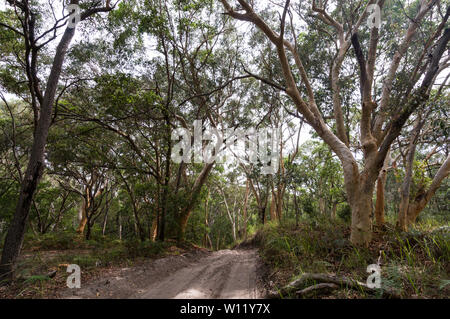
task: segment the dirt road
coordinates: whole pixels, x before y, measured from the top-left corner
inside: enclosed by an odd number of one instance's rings
[[[82,289],[66,289],[61,294],[61,298],[136,298],[157,299],[162,298],[185,299],[217,299],[262,298],[260,279],[257,273],[261,263],[256,249],[239,249],[237,250],[224,250],[211,253],[190,253],[183,256],[172,256],[148,262],[146,264],[131,268],[126,268],[107,274],[99,280],[86,285],[82,285]]]

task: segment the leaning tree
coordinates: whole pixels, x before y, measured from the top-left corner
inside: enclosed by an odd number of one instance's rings
[[[382,9],[386,5],[384,0],[334,2],[328,1],[312,1],[308,15],[313,15],[322,22],[323,36],[318,40],[325,41],[330,38],[336,52],[330,64],[324,63],[331,85],[334,122],[334,127],[330,127],[326,122],[316,97],[317,91],[314,81],[308,73],[304,54],[301,50],[298,21],[302,19],[304,12],[302,2],[293,4],[288,0],[280,4],[279,25],[274,26],[262,16],[253,2],[238,0],[236,5],[226,0],[221,0],[226,14],[234,19],[249,22],[263,32],[276,49],[284,80],[285,91],[305,120],[334,152],[339,157],[344,173],[345,187],[348,201],[352,211],[351,242],[355,244],[368,245],[371,239],[372,198],[375,184],[393,141],[400,135],[402,128],[412,113],[426,103],[429,98],[430,91],[437,77],[445,68],[445,54],[450,37],[450,29],[445,27],[450,13],[450,7],[443,13],[441,1],[433,0],[414,1],[408,10],[415,11],[415,15],[402,22],[406,29],[385,30],[386,26],[381,26],[373,23],[369,29],[365,28],[373,4]],[[344,63],[350,62],[359,67],[360,97],[359,142],[362,155],[362,168],[358,164],[357,158],[352,151],[344,119],[340,89],[344,79],[340,72]],[[406,74],[408,81],[406,88],[397,90],[397,81]],[[384,75],[382,79],[376,76],[377,68],[383,70]],[[391,6],[386,6],[385,11],[400,10]],[[391,50],[379,50],[390,44]],[[419,32],[425,28],[428,34]],[[418,54],[411,56],[411,50]]]
[[[34,116],[34,136],[26,170],[24,174],[16,209],[5,240],[0,265],[0,277],[12,278],[14,274],[14,267],[21,248],[32,201],[45,166],[45,151],[49,129],[52,123],[55,100],[60,93],[59,86],[64,62],[70,45],[75,35],[77,21],[83,21],[100,12],[110,12],[119,1],[113,4],[108,0],[103,5],[103,1],[87,1],[71,0],[67,2],[72,10],[58,17],[58,9],[52,2],[20,0],[6,0],[7,10],[1,13],[0,28],[3,32],[7,32],[9,36],[2,38],[2,51],[8,55],[1,59],[11,68],[18,71],[13,75],[2,72],[2,84],[9,92],[17,95],[22,98],[31,106]],[[59,41],[50,64],[46,63],[55,41]],[[20,90],[24,82],[27,90]],[[62,36],[59,31],[64,29]]]

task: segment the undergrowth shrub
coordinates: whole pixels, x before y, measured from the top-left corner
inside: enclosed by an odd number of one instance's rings
[[[290,280],[305,272],[318,273],[329,273],[347,276],[365,283],[369,274],[366,271],[368,265],[380,263],[382,271],[382,287],[396,290],[405,297],[418,296],[436,297],[449,296],[450,288],[448,281],[448,275],[450,271],[450,234],[449,227],[443,227],[425,230],[421,228],[401,233],[390,227],[385,231],[375,232],[373,240],[369,248],[355,247],[349,241],[350,226],[342,220],[332,220],[327,217],[322,216],[317,218],[305,218],[297,228],[294,222],[284,222],[280,225],[273,223],[266,224],[255,236],[255,242],[261,247],[260,251],[263,259],[272,269],[290,273]]]
[[[30,248],[42,250],[56,250],[79,249],[88,247],[88,243],[75,232],[60,232],[58,233],[50,233],[42,235],[38,237],[34,237],[27,242],[27,248]]]
[[[167,248],[171,246],[171,244],[166,242],[153,242],[149,241],[141,242],[137,240],[130,240],[125,242],[126,253],[129,258],[144,257],[151,257],[156,256],[164,252]]]

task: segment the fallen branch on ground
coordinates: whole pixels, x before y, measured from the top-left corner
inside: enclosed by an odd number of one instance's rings
[[[333,284],[342,287],[365,291],[365,292],[374,293],[381,290],[382,292],[382,296],[390,298],[400,298],[399,294],[390,288],[384,288],[380,289],[367,287],[367,284],[358,281],[344,276],[339,276],[322,273],[305,273],[295,280],[278,291],[273,291],[268,293],[267,297],[273,299],[281,298],[284,296],[292,294],[294,291],[298,291],[297,295],[305,294],[318,289],[324,289],[326,286],[322,286],[314,288],[314,286],[318,286],[317,283]],[[313,286],[307,287],[310,282],[314,282]],[[331,289],[331,286],[327,287]]]
[[[53,270],[49,272],[49,274],[48,272],[46,276],[52,279],[53,278],[56,276],[57,272],[57,270]]]
[[[329,294],[330,292],[339,288],[339,286],[335,284],[331,283],[321,283],[306,288],[298,291],[296,293],[297,297],[302,298],[306,298],[314,296],[323,295]]]

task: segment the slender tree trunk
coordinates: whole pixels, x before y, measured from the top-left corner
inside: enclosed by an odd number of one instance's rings
[[[90,239],[92,226],[90,220],[88,220],[86,224],[87,228],[86,226],[86,230],[85,239],[88,240]]]
[[[409,204],[408,209],[407,219],[409,224],[414,223],[420,213],[426,206],[444,180],[444,179],[448,177],[450,173],[450,155],[449,155],[434,177],[432,182],[428,190],[421,189],[417,194],[412,202]]]
[[[160,202],[159,198],[160,192],[159,182],[157,182],[156,198],[154,199],[153,214],[154,216],[152,221],[152,225],[150,231],[150,239],[152,242],[156,241],[158,233],[158,227],[160,223],[159,219],[160,213]]]
[[[243,222],[244,240],[248,239],[247,238],[247,213],[248,199],[250,190],[249,183],[248,179],[247,178],[246,186],[246,190],[244,202],[243,213]]]
[[[266,217],[265,215],[266,207],[264,204],[263,206],[259,206],[258,208],[259,212],[258,211],[259,215],[259,218],[263,226],[265,223]]]
[[[221,233],[219,229],[217,240],[216,243],[216,249],[217,251],[220,250],[220,237]]]
[[[390,157],[388,152],[382,169],[378,177],[377,182],[376,202],[375,213],[376,225],[381,226],[385,224],[385,208],[384,210],[385,202],[385,187],[387,176],[387,172],[389,164],[389,159]]]
[[[206,197],[205,204],[205,224],[204,241],[204,246],[207,247],[207,243],[208,231],[207,227],[209,227],[208,218],[208,209],[209,199],[210,193],[208,189],[207,199]]]
[[[276,196],[273,190],[271,195],[270,210],[270,217],[272,222],[273,222],[277,221],[276,210],[276,205],[277,207],[275,196]]]
[[[284,193],[284,187],[281,183],[280,185],[279,183],[276,195],[276,216],[278,221],[281,222],[282,217],[283,213],[283,205],[284,199],[283,201]]]
[[[284,179],[285,175],[285,170],[283,156],[283,151],[284,145],[283,140],[281,137],[279,153],[280,151],[279,158],[279,169],[278,176],[277,189],[275,194],[276,204],[276,217],[279,223],[281,221],[283,210],[283,203],[284,189],[284,185],[282,181]]]
[[[191,195],[188,202],[187,206],[181,210],[180,210],[178,218],[178,236],[177,240],[180,242],[184,241],[185,231],[186,233],[186,227],[188,223],[188,220],[197,202],[198,196],[200,195],[201,189],[205,182],[210,172],[214,165],[214,163],[209,163],[204,166],[201,172],[197,178],[191,190]]]
[[[143,242],[145,241],[146,235],[140,220],[139,215],[139,210],[137,205],[137,201],[135,197],[134,193],[126,178],[119,172],[119,174],[126,188],[127,192],[129,196],[130,202],[132,206],[133,212],[133,223],[136,236]],[[97,195],[94,196],[97,197]]]
[[[319,210],[321,215],[325,215],[325,198],[322,196],[320,196],[318,201],[319,203]]]
[[[169,198],[168,198],[170,183],[169,185],[170,180],[171,162],[172,144],[171,135],[171,126],[169,115],[167,110],[165,110],[166,134],[167,141],[168,145],[165,164],[165,168],[164,187],[162,197],[162,201],[161,220],[159,230],[158,238],[161,242],[165,240],[165,236],[166,216],[168,209],[168,202]]]
[[[118,231],[119,239],[121,242],[122,238],[122,221],[120,212],[119,210],[117,219],[118,223]]]
[[[297,195],[295,191],[294,193],[294,205],[295,213],[296,227],[300,226],[299,225],[299,210],[298,206]]]
[[[284,206],[285,204],[284,210],[285,208],[285,215],[286,217],[290,216],[290,205],[291,199],[290,194],[291,193],[287,192],[286,199],[286,201],[283,200]],[[285,194],[285,191],[283,191],[283,194]],[[280,216],[280,221],[281,219],[281,214]],[[284,195],[283,196],[284,198]]]
[[[150,234],[150,239],[152,242],[156,241],[157,235],[158,234],[157,230],[158,220],[157,222],[157,217],[155,217],[152,222],[152,224]]]
[[[102,230],[102,235],[105,236],[107,224],[109,211],[110,205],[110,201],[112,197],[112,194],[111,194],[108,199],[108,194],[107,194],[105,206],[105,213]]]
[[[87,212],[89,208],[89,200],[84,197],[83,198],[81,206],[80,204],[79,217],[79,225],[76,231],[77,233],[82,234],[83,234],[88,220],[87,217]]]
[[[230,211],[230,210],[226,196],[222,188],[220,190],[223,196],[227,214],[229,218],[232,228],[233,241],[236,242],[237,238],[236,233],[236,224],[234,208],[235,210],[235,204],[232,211]]]
[[[105,215],[103,223],[102,231],[102,235],[105,236],[107,223],[109,209],[107,209],[105,213]]]
[[[336,219],[336,215],[337,207],[338,203],[336,202],[334,202],[333,205],[331,214],[331,218],[334,220]]]
[[[420,128],[418,131],[416,126],[415,131],[411,139],[406,160],[405,177],[401,189],[401,198],[397,222],[397,226],[400,230],[405,231],[407,230],[407,217],[408,209],[410,198],[410,191],[412,180],[413,167],[416,148],[416,142]]]
[[[178,235],[178,241],[184,241],[186,230],[188,222],[190,216],[192,211],[184,211],[184,212],[180,214],[178,228],[179,226]]]
[[[92,189],[90,187],[86,187],[85,191],[85,195],[83,198],[83,202],[81,212],[81,218],[77,231],[79,234],[83,234],[86,227],[87,226],[89,226],[90,219],[95,212],[93,211],[94,209],[94,202],[97,197],[101,196],[102,192],[103,194],[103,189],[98,190],[93,196],[91,193]]]
[[[385,202],[384,198],[385,198],[384,194],[386,179],[387,176],[386,171],[383,170],[377,180],[377,186],[375,214],[376,223],[379,227],[385,224],[385,219],[384,202]]]
[[[212,251],[213,247],[213,243],[212,242],[209,234],[207,234],[207,238],[209,245],[209,247]]]

